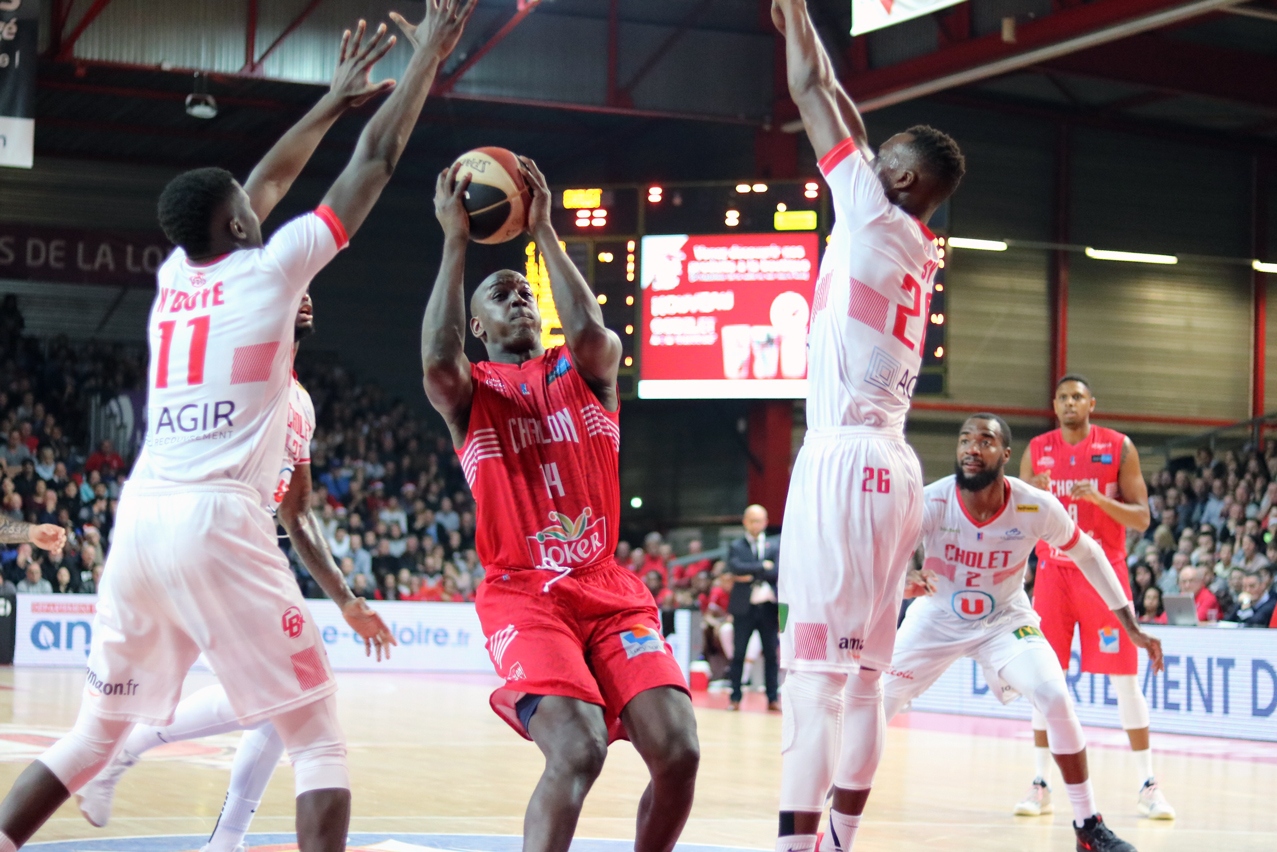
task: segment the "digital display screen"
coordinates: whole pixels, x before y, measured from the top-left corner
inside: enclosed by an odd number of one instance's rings
[[[727,234],[705,235],[659,235],[642,237],[640,262],[641,316],[638,397],[651,399],[696,398],[800,398],[806,395],[807,356],[806,335],[819,264],[819,237],[814,233]]]

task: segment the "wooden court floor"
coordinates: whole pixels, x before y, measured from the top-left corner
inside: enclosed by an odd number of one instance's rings
[[[349,743],[354,795],[353,831],[519,834],[524,807],[541,769],[541,755],[489,711],[486,701],[492,678],[388,674],[341,674],[340,711]],[[865,852],[934,852],[939,849],[1032,852],[1071,852],[1074,848],[1067,803],[1060,788],[1055,816],[1032,819],[1011,817],[1011,809],[1027,785],[1032,752],[1027,732],[1009,731],[1004,723],[920,715],[892,726],[878,780],[856,848]],[[1090,757],[1098,801],[1109,823],[1143,852],[1272,850],[1277,833],[1277,745],[1165,736],[1154,767],[1179,815],[1175,823],[1152,823],[1135,815],[1133,767],[1117,732],[1096,731]],[[779,776],[780,716],[698,707],[702,755],[696,804],[684,841],[771,850],[774,842]],[[237,734],[154,751],[120,783],[113,822],[104,831],[90,828],[72,804],[62,808],[35,841],[118,836],[208,833],[219,810]],[[0,787],[5,791],[30,759],[74,721],[84,674],[66,670],[14,670],[0,668]],[[633,813],[646,778],[644,767],[628,743],[617,743],[586,805],[578,837],[632,838]],[[292,770],[282,764],[266,795],[253,831],[292,830]],[[208,675],[191,675],[188,691],[211,682]]]

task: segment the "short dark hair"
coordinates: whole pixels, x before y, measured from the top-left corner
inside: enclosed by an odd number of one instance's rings
[[[204,256],[210,251],[210,226],[214,211],[231,196],[236,181],[229,171],[214,167],[206,167],[185,172],[172,180],[161,193],[158,204],[159,223],[167,238],[190,256]]]
[[[919,156],[933,175],[940,183],[947,197],[956,189],[965,173],[965,159],[956,141],[949,135],[928,125],[916,125],[905,131],[913,137],[910,146]]]
[[[1070,382],[1076,382],[1085,386],[1089,393],[1092,389],[1091,383],[1084,375],[1077,373],[1068,373],[1058,379],[1054,388],[1057,392],[1059,387],[1065,383]]]
[[[998,425],[1002,439],[1004,448],[1011,448],[1013,440],[1011,428],[1007,422],[1000,416],[994,413],[982,412],[970,415],[965,422],[977,419],[992,421]]]

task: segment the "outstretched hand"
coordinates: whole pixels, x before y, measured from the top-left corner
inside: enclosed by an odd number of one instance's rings
[[[374,84],[369,80],[372,67],[397,43],[394,35],[386,39],[387,28],[384,23],[378,26],[370,39],[364,44],[367,22],[361,19],[353,33],[347,29],[343,34],[337,64],[329,92],[345,105],[351,107],[361,106],[376,96],[392,89],[396,84],[392,78]]]
[[[477,0],[425,0],[425,14],[421,23],[412,26],[401,14],[391,11],[390,16],[416,51],[427,50],[440,60],[450,55],[457,45],[466,24],[477,5]]]
[[[383,659],[383,649],[386,661],[390,659],[390,647],[398,644],[385,622],[368,604],[364,598],[358,597],[349,602],[343,607],[342,614],[348,624],[365,642],[366,655],[371,657],[373,648],[376,648],[378,663]]]
[[[1142,648],[1147,652],[1149,659],[1149,667],[1155,674],[1164,671],[1164,658],[1161,640],[1138,628],[1133,631],[1128,631],[1129,638],[1136,647]]]
[[[64,547],[67,540],[66,529],[53,524],[41,524],[31,528],[29,535],[30,542],[37,547],[46,551],[54,551]]]
[[[470,225],[469,215],[464,204],[472,176],[469,172],[458,180],[458,175],[462,167],[461,163],[454,163],[451,167],[441,172],[437,179],[435,199],[435,212],[447,238],[469,239]]]
[[[532,196],[527,218],[527,233],[534,236],[539,227],[551,224],[551,194],[545,177],[531,158],[524,156],[518,156]]]

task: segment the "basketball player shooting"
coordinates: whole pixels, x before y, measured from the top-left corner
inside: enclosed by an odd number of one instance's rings
[[[344,36],[335,88],[268,152],[243,187],[225,170],[208,168],[181,174],[166,187],[159,201],[159,222],[176,248],[158,272],[158,290],[148,325],[149,359],[146,443],[122,493],[93,627],[85,692],[75,727],[24,771],[0,807],[0,852],[11,852],[26,843],[55,810],[107,764],[134,724],[166,725],[171,719],[185,675],[202,652],[216,673],[240,722],[248,727],[269,719],[287,748],[294,766],[298,845],[303,852],[334,852],[344,849],[351,802],[344,739],[336,719],[335,684],[319,634],[278,544],[270,512],[285,438],[295,318],[310,281],[359,230],[395,169],[442,60],[454,49],[476,0],[426,0],[424,18],[417,27],[394,17],[414,51],[401,80],[364,128],[352,158],[316,210],[283,226],[265,243],[260,224],[289,189],[331,124],[347,108],[391,87],[369,82],[371,67],[392,45],[382,26],[367,43]]]
[[[1150,523],[1147,489],[1136,448],[1127,435],[1089,422],[1096,405],[1088,380],[1078,375],[1065,375],[1057,383],[1053,404],[1059,428],[1033,438],[1020,463],[1021,478],[1057,496],[1082,529],[1100,543],[1125,594],[1130,597],[1126,544],[1126,528],[1144,531]],[[1110,677],[1117,697],[1119,719],[1127,734],[1136,762],[1138,783],[1137,812],[1151,819],[1175,819],[1175,812],[1154,778],[1149,733],[1149,705],[1137,681],[1139,656],[1133,643],[1124,642],[1113,613],[1088,584],[1077,582],[1078,567],[1072,559],[1044,542],[1039,544],[1033,606],[1041,617],[1041,629],[1067,671],[1075,627],[1080,631],[1081,671]],[[1035,712],[1032,721],[1035,743],[1036,775],[1027,797],[1015,807],[1018,815],[1034,815],[1051,812],[1050,789],[1046,781],[1048,740],[1044,720]]]
[[[926,222],[957,187],[966,166],[953,139],[931,127],[917,126],[888,138],[875,156],[856,108],[834,76],[832,64],[814,29],[805,0],[773,0],[772,19],[785,38],[789,88],[830,189],[836,217],[831,240],[822,260],[809,331],[808,432],[793,469],[782,532],[779,592],[782,666],[788,670],[783,699],[782,767],[778,852],[809,852],[814,848],[827,789],[834,783],[833,807],[822,850],[851,850],[881,753],[885,735],[880,677],[890,664],[907,565],[921,528],[923,486],[919,461],[904,439],[903,428],[918,375],[938,254]]]
[[[888,721],[937,680],[958,659],[969,656],[981,664],[992,692],[1005,704],[1024,694],[1045,723],[1051,751],[1065,781],[1079,852],[1135,852],[1134,847],[1114,835],[1100,816],[1089,777],[1085,739],[1060,663],[1038,627],[1039,619],[1023,590],[1028,558],[1040,540],[1071,558],[1083,578],[1119,622],[1132,644],[1147,649],[1155,671],[1163,663],[1160,641],[1141,631],[1123,586],[1118,583],[1100,546],[1082,531],[1057,498],[1022,481],[1004,476],[1012,451],[1012,431],[1000,416],[976,413],[961,426],[954,474],[925,488],[922,538],[925,560],[922,570],[911,573],[906,596],[924,596],[908,609],[895,643],[891,671],[884,680],[885,716]]]
[[[309,572],[330,599],[337,604],[351,629],[364,640],[369,657],[375,647],[378,660],[389,659],[391,645],[397,644],[381,617],[351,592],[330,551],[319,520],[310,505],[312,486],[310,446],[316,423],[311,397],[294,375],[288,403],[288,430],[272,509]],[[136,725],[107,767],[76,794],[81,813],[97,828],[109,823],[116,786],[127,771],[149,750],[161,745],[243,730],[222,685],[214,683],[180,702],[169,726]],[[269,721],[244,731],[235,758],[223,807],[211,837],[200,852],[245,852],[244,838],[285,747],[281,739]],[[302,340],[315,331],[312,299],[305,294],[295,324],[294,358]]]
[[[434,206],[445,235],[442,263],[423,320],[422,353],[425,392],[446,422],[477,504],[477,552],[488,573],[475,598],[493,667],[506,682],[490,697],[493,710],[545,754],[545,768],[525,814],[523,849],[533,852],[567,852],[586,796],[602,768],[610,741],[628,737],[646,764],[652,777],[640,800],[635,845],[637,852],[672,851],[691,810],[699,755],[695,716],[682,674],[661,634],[658,610],[642,581],[615,561],[619,516],[619,402],[616,385],[621,353],[619,337],[606,327],[593,292],[562,248],[551,224],[551,195],[545,179],[531,159],[520,162],[533,192],[527,231],[542,250],[567,346],[544,349],[541,336],[542,322],[529,282],[516,271],[498,271],[481,283],[470,301],[469,332],[483,342],[489,361],[471,364],[463,352],[467,326],[462,279],[470,225],[464,204],[469,179],[457,164],[439,176]]]

